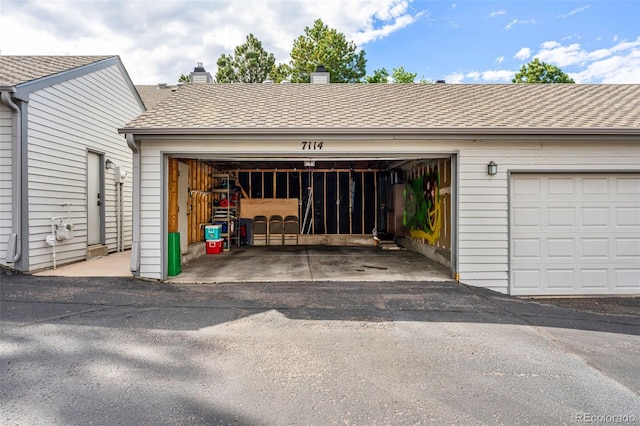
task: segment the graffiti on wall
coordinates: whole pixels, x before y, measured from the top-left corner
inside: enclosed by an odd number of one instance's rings
[[[426,174],[412,181],[410,185],[405,188],[404,193],[405,209],[403,213],[403,224],[410,232],[410,236],[413,238],[426,240],[429,244],[435,244],[440,235],[442,224],[442,216],[443,212],[442,201],[440,197],[440,175],[438,171],[438,166],[429,167]]]

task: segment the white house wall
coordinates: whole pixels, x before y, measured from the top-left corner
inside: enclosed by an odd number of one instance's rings
[[[508,289],[509,247],[508,214],[509,210],[508,171],[585,171],[640,170],[640,148],[637,141],[622,142],[598,141],[560,141],[539,142],[518,140],[492,141],[441,141],[391,138],[387,137],[378,140],[353,137],[349,139],[333,140],[326,138],[322,153],[307,153],[308,158],[336,158],[347,161],[351,158],[372,158],[390,156],[412,158],[451,153],[458,153],[457,199],[457,234],[458,238],[457,271],[461,282],[506,293]],[[163,153],[212,158],[231,155],[246,158],[305,157],[298,150],[297,140],[265,140],[163,141],[143,140],[141,144],[141,173],[140,276],[155,279],[164,279],[162,259],[165,225],[163,217],[166,207],[162,205],[165,190],[163,186]],[[487,164],[492,160],[498,164],[498,175],[492,176],[487,175]]]
[[[0,104],[0,264],[5,264],[8,237],[12,230],[12,137],[12,115],[10,110],[5,106]]]
[[[73,239],[61,242],[56,246],[57,262],[62,263],[86,259],[87,250],[87,179],[87,157],[89,150],[103,155],[128,173],[129,177],[124,185],[124,245],[127,249],[131,244],[132,187],[131,180],[132,153],[117,129],[139,115],[142,111],[118,66],[113,66],[31,93],[28,105],[28,160],[29,220],[29,270],[36,270],[52,266],[52,247],[45,243],[46,236],[51,233],[51,217],[66,215],[66,207],[61,207],[62,203],[72,203],[71,212],[72,221],[75,227]],[[105,170],[105,242],[110,252],[116,250],[116,187],[113,170]]]
[[[640,171],[640,147],[637,142],[620,143],[603,141],[591,142],[568,141],[560,142],[541,142],[506,141],[487,143],[477,142],[472,144],[466,143],[461,147],[459,158],[459,203],[458,207],[459,257],[459,281],[475,286],[486,287],[504,293],[508,292],[509,239],[508,222],[509,203],[508,186],[508,172],[527,171],[582,171],[605,172],[620,170],[631,170]],[[498,164],[498,174],[492,177],[487,175],[487,165],[491,160]]]

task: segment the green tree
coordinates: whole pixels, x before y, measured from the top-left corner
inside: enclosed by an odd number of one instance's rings
[[[351,41],[347,41],[345,35],[335,30],[330,28],[317,18],[312,28],[306,27],[303,35],[294,40],[289,67],[291,81],[298,83],[310,83],[310,74],[314,72],[317,65],[323,65],[330,74],[330,82],[337,83],[359,82],[365,75],[366,62],[364,50],[357,51],[356,45]]]
[[[272,67],[270,74],[270,79],[274,81],[275,83],[279,83],[285,80],[291,80],[291,69],[289,65],[285,64],[277,64]]]
[[[253,34],[249,34],[246,38],[246,42],[236,47],[233,56],[224,54],[219,57],[217,61],[218,69],[216,73],[215,79],[217,83],[232,83],[236,82],[245,83],[260,83],[267,79],[275,64],[275,58],[273,54],[267,52],[263,49],[262,44]]]
[[[576,82],[559,68],[553,65],[542,62],[537,58],[535,58],[527,64],[522,66],[520,70],[512,80],[512,83],[574,83]]]
[[[404,70],[404,67],[400,67],[398,68],[394,68],[391,76],[394,83],[413,83],[418,73],[411,73]]]
[[[374,70],[373,75],[364,77],[364,81],[367,83],[387,83],[389,78],[389,74],[385,67],[380,69]]]
[[[178,83],[190,83],[190,77],[189,75],[181,74],[178,80]]]

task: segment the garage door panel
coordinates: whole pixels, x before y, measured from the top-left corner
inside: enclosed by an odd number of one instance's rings
[[[549,260],[559,259],[562,260],[573,260],[576,256],[575,245],[573,239],[565,238],[548,238],[547,241],[547,256]]]
[[[640,293],[640,175],[618,174],[604,174],[520,175],[514,174],[511,181],[510,202],[510,282],[512,294],[523,295],[621,294]]]
[[[617,180],[617,194],[622,195],[640,195],[640,178],[630,177],[623,177],[618,179]]]
[[[568,196],[573,197],[575,194],[575,182],[573,178],[566,178],[550,178],[544,181],[545,183],[546,193],[550,196],[559,196],[566,197]]]
[[[583,288],[587,289],[596,290],[596,289],[605,290],[607,289],[607,283],[611,281],[608,276],[609,272],[608,268],[604,267],[605,268],[582,269],[580,272],[581,280],[581,284]]]
[[[609,218],[610,214],[610,210],[608,207],[604,207],[588,208],[586,207],[581,210],[582,214],[582,227],[604,228],[606,229],[610,226],[610,222]]]
[[[531,196],[538,197],[540,194],[540,183],[539,179],[535,178],[520,178],[513,182],[513,187],[512,194],[518,196]]]
[[[547,223],[549,228],[555,228],[559,227],[564,228],[573,228],[575,224],[575,208],[568,208],[552,207],[547,209]]]
[[[582,259],[586,260],[603,259],[607,259],[610,257],[609,242],[609,238],[580,238],[581,244],[581,255]]]
[[[546,273],[547,277],[547,288],[557,291],[558,290],[566,290],[570,293],[573,289],[575,280],[574,273],[574,269],[570,268],[559,268],[555,269],[547,269]]]
[[[615,272],[615,276],[616,286],[622,288],[635,290],[636,292],[640,292],[640,267],[635,269],[617,269]]]
[[[582,193],[587,196],[595,195],[602,196],[608,196],[609,192],[609,179],[606,177],[587,177],[582,180]]]
[[[640,208],[626,207],[621,207],[616,209],[616,224],[621,227],[630,227],[634,228],[640,226]]]
[[[622,258],[634,258],[640,262],[640,238],[620,238],[615,240],[616,256]]]
[[[525,239],[513,239],[513,257],[519,259],[537,259],[541,257],[541,242],[539,238],[529,238]]]
[[[515,228],[523,227],[536,228],[540,227],[542,223],[541,218],[541,209],[537,207],[529,207],[527,208],[522,208],[514,209],[513,213],[513,224]]]
[[[526,294],[527,291],[535,293],[538,289],[540,285],[540,269],[523,269],[513,271],[513,275],[514,281],[513,288],[519,291],[516,293],[522,292],[522,294]]]

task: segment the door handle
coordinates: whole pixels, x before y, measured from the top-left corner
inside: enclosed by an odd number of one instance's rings
[[[97,206],[101,206],[101,198],[100,193],[97,193]]]

